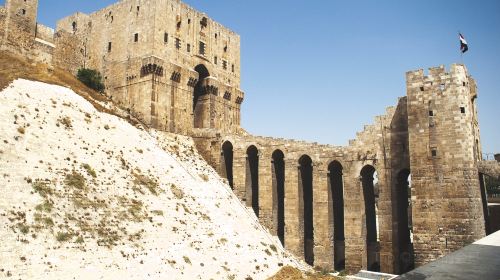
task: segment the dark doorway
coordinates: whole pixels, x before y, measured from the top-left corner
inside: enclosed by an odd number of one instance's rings
[[[252,145],[247,149],[246,172],[246,179],[247,201],[247,205],[252,207],[257,217],[259,217],[259,187],[258,172],[259,162],[258,149]]]
[[[402,274],[414,269],[414,256],[413,245],[411,236],[412,232],[411,192],[409,179],[410,177],[410,170],[404,169],[398,173],[396,186],[397,212],[395,214],[398,218],[397,225],[399,260],[399,274]]]
[[[205,79],[210,76],[208,69],[204,65],[200,64],[195,67],[195,71],[199,74],[198,82],[196,84],[194,88],[193,101],[193,108],[194,128],[200,128],[204,127],[204,123],[205,115],[209,115],[204,111],[207,111],[205,107],[209,105],[206,100],[202,100],[202,96],[206,94],[206,92],[204,89],[206,83]]]
[[[234,189],[233,180],[233,146],[231,142],[227,141],[225,142],[224,142],[222,146],[221,163],[221,170],[223,173],[223,177],[227,178],[228,182],[232,189]]]
[[[299,159],[299,174],[298,178],[299,182],[299,207],[300,211],[299,215],[302,219],[301,223],[303,227],[304,249],[304,258],[307,263],[312,266],[314,265],[314,239],[313,216],[313,169],[311,157],[304,155]]]
[[[376,171],[374,167],[370,165],[366,165],[361,171],[361,176],[365,209],[366,242],[367,248],[367,269],[371,271],[380,271],[380,262],[378,238],[377,229],[375,191],[374,180],[374,175]]]
[[[479,173],[479,179],[480,187],[481,197],[483,212],[485,228],[486,235],[490,235],[492,233],[490,220],[489,213],[488,205],[487,188],[485,182],[486,177],[483,173]]]
[[[284,197],[285,193],[284,190],[285,170],[284,155],[281,150],[275,150],[272,155],[272,183],[273,205],[273,222],[276,229],[276,234],[284,247],[285,224],[284,201]]]
[[[334,270],[340,271],[345,269],[345,247],[344,224],[344,209],[343,186],[343,179],[342,166],[338,161],[333,161],[328,168],[328,183],[330,190],[330,211],[334,214],[332,215],[333,221],[333,236],[334,258]]]

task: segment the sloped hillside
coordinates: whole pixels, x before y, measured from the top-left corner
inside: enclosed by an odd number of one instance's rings
[[[0,270],[0,278],[9,276],[13,279],[266,279],[285,265],[299,266],[262,227],[248,209],[244,207],[212,169],[197,154],[190,139],[159,132],[139,130],[120,118],[99,112],[86,100],[67,88],[24,80],[16,80],[0,93]]]

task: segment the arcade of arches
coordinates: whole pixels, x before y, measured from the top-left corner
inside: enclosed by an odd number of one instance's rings
[[[354,272],[362,269],[400,274],[428,263],[484,237],[490,228],[484,188],[480,180],[481,174],[498,168],[485,166],[481,169],[482,160],[477,156],[481,151],[474,104],[464,102],[477,97],[473,81],[469,79],[463,66],[454,65],[446,76],[443,68],[433,68],[428,77],[420,70],[407,73],[407,96],[399,98],[396,106],[387,108],[384,115],[376,117],[373,124],[365,126],[347,146],[336,146],[250,135],[243,130],[228,132],[209,129],[195,129],[192,134],[197,149],[207,162],[226,178],[235,195],[251,210],[285,248],[312,266]],[[437,101],[452,108],[437,111]],[[440,89],[454,94],[432,94]],[[464,119],[463,126],[457,126],[456,118]]]
[[[384,242],[393,242],[381,236],[381,228],[386,229],[392,225],[390,219],[393,215],[380,207],[384,192],[390,190],[384,177],[377,173],[378,169],[383,169],[377,161],[372,159],[364,159],[357,161],[347,160],[341,156],[341,150],[330,147],[331,155],[324,154],[318,157],[317,149],[310,149],[306,146],[293,151],[289,145],[283,145],[280,150],[273,145],[266,146],[256,141],[244,141],[242,145],[237,139],[225,139],[220,146],[216,167],[222,177],[226,178],[236,195],[252,210],[261,221],[281,242],[283,246],[304,259],[308,264],[338,270],[354,270],[365,267],[370,270],[377,271],[383,270],[385,263],[393,250],[404,252],[406,259],[413,260],[412,252],[409,248],[411,238],[409,228],[408,212],[411,214],[408,197],[408,172],[403,181],[397,183],[401,190],[399,207],[407,209],[402,220],[405,225],[393,230],[398,231],[402,245],[398,244],[398,248],[384,247]],[[411,267],[408,263],[394,262],[389,266],[400,265],[397,270],[402,271],[407,270]],[[363,251],[363,255],[350,253],[354,249]]]

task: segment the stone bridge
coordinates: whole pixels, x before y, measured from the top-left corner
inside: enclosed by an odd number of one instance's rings
[[[443,67],[431,68],[427,77],[420,70],[407,73],[407,96],[399,99],[396,106],[387,108],[385,114],[375,118],[373,124],[365,126],[347,146],[335,146],[250,135],[242,130],[236,133],[225,133],[211,129],[195,129],[192,134],[198,149],[203,156],[228,182],[238,197],[252,208],[263,224],[280,239],[284,247],[314,266],[352,271],[363,269],[400,274],[454,251],[484,236],[487,228],[484,193],[479,182],[478,165],[481,153],[475,105],[474,101],[477,96],[474,80],[467,76],[464,65],[454,65],[448,74]]]

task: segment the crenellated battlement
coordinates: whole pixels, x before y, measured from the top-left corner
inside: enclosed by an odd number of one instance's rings
[[[411,71],[406,72],[406,78],[408,89],[412,89],[417,88],[424,87],[424,89],[431,89],[435,87],[445,85],[452,82],[458,85],[459,84],[464,82],[468,83],[468,73],[466,67],[462,64],[452,64],[448,72],[443,65],[436,67],[429,68],[427,74],[425,74],[423,69]]]

